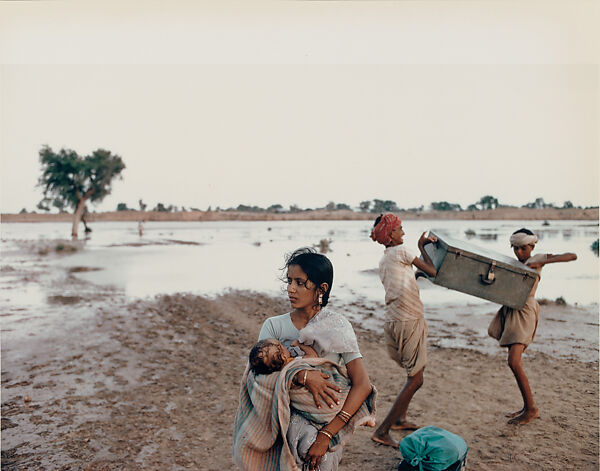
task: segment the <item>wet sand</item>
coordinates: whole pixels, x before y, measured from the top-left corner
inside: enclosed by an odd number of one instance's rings
[[[2,329],[2,469],[10,470],[233,469],[231,456],[233,419],[237,407],[239,384],[248,351],[266,317],[288,311],[286,300],[249,292],[230,292],[213,300],[184,293],[131,302],[118,291],[92,285],[67,272],[59,281],[39,264],[33,269],[3,267],[3,275],[15,280],[10,290],[38,283],[54,283],[56,292],[40,313],[25,307],[6,307],[1,316],[13,319],[19,314],[28,327],[25,334]],[[530,349],[524,361],[541,417],[525,427],[508,426],[503,413],[521,408],[520,395],[505,360],[505,353],[500,347],[489,355],[473,349],[445,348],[443,339],[453,332],[450,324],[431,322],[429,357],[424,386],[415,396],[408,415],[421,425],[438,425],[464,437],[470,447],[468,462],[471,470],[598,470],[598,363],[555,357]],[[379,392],[377,421],[382,421],[406,376],[387,356],[380,332],[355,326],[369,376]],[[373,444],[370,439],[371,429],[360,429],[346,449],[340,470],[393,470],[401,457],[397,450]],[[568,315],[570,306],[543,305],[541,318]],[[469,314],[469,307],[461,306],[461,313]],[[406,433],[392,432],[400,440]]]

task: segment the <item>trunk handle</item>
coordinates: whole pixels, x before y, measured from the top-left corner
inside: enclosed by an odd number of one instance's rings
[[[495,276],[494,269],[496,265],[496,261],[492,261],[489,269],[487,275],[480,274],[480,280],[483,284],[490,285],[494,283],[495,281]]]

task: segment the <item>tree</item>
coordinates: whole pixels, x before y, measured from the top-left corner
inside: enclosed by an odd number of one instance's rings
[[[359,203],[359,207],[362,212],[368,212],[371,205],[371,201],[362,201]]]
[[[461,211],[462,209],[460,205],[461,204],[456,204],[450,203],[446,201],[442,201],[438,202],[433,202],[430,204],[432,210],[441,211]]]
[[[129,210],[126,203],[120,202],[122,203],[118,203],[116,210],[119,211],[125,211]]]
[[[390,200],[385,200],[373,199],[373,207],[371,211],[373,213],[381,213],[396,212],[400,211],[395,202]]]
[[[477,203],[481,208],[483,210],[492,209],[496,209],[498,206],[498,199],[490,195],[486,195],[486,196],[481,197],[479,201]]]
[[[166,206],[161,202],[158,202],[156,206],[154,207],[152,211],[161,212],[171,212],[177,209],[176,208],[176,207],[172,205]]]
[[[147,206],[148,205],[144,203],[142,199],[140,199],[138,203],[141,212],[144,212]]]
[[[575,208],[572,202],[568,200],[566,201],[565,201],[562,208],[565,209]]]
[[[277,213],[279,213],[283,211],[283,206],[280,204],[272,204],[274,205],[270,205],[267,209],[268,212]]]
[[[39,153],[42,172],[37,185],[43,188],[43,198],[37,206],[41,209],[48,210],[48,203],[52,203],[57,208],[71,207],[74,211],[72,233],[72,238],[77,238],[79,223],[87,202],[99,202],[111,192],[111,184],[114,178],[119,177],[125,166],[121,158],[104,149],[97,149],[90,155],[81,158],[74,150],[61,149],[57,154],[48,146],[43,146]]]
[[[542,197],[538,197],[534,202],[526,203],[528,204],[524,205],[525,207],[535,209],[543,209],[547,207],[550,207],[551,205],[546,204],[543,198]]]

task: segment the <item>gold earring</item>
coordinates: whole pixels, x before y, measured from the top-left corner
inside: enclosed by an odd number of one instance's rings
[[[321,305],[322,305],[323,301],[323,295],[321,292],[318,297],[318,304]]]

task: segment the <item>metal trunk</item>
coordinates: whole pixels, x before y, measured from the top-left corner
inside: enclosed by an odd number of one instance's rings
[[[434,244],[426,244],[425,249],[437,270],[436,278],[428,278],[435,284],[517,309],[523,308],[538,275],[536,271],[528,267],[515,259],[472,244],[432,233],[439,241]]]

